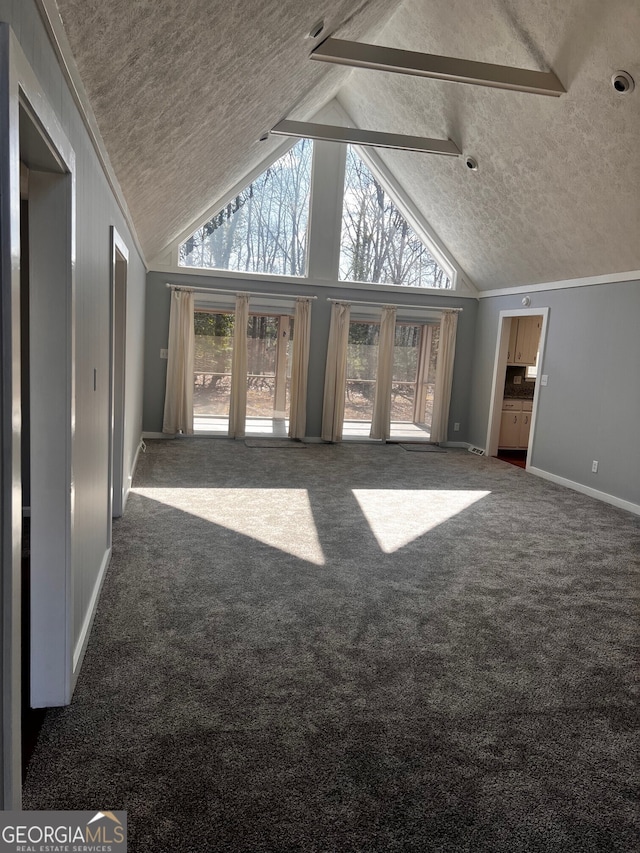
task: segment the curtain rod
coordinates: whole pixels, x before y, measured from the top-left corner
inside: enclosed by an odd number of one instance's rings
[[[198,292],[211,293],[217,293],[237,295],[240,294],[252,296],[262,296],[276,298],[304,298],[315,301],[318,297],[314,295],[308,296],[300,294],[282,294],[259,292],[253,292],[241,290],[229,290],[214,288],[206,288],[175,285],[167,282],[166,287],[174,290],[198,293]]]
[[[330,303],[347,304],[368,305],[380,307],[405,308],[419,308],[427,310],[444,311],[462,312],[464,309],[460,307],[456,308],[449,308],[438,306],[433,306],[413,304],[398,304],[351,300],[336,299],[327,297],[327,301],[332,302]]]

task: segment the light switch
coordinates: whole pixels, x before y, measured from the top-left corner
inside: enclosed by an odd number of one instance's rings
[[[543,386],[547,386],[548,382],[548,375],[544,374],[540,377],[540,384]]]

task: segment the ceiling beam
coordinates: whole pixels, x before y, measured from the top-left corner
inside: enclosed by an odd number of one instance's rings
[[[286,136],[301,137],[310,139],[419,152],[437,154],[456,157],[462,154],[453,141],[428,138],[354,128],[288,120],[282,120],[271,130],[271,134]]]
[[[554,73],[550,71],[544,72],[510,67],[416,52],[332,38],[328,38],[310,53],[310,59],[354,67],[385,71],[476,85],[558,97],[566,91]]]

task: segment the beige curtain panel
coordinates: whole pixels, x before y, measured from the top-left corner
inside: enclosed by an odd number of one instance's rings
[[[232,369],[228,435],[232,438],[240,439],[245,437],[247,393],[247,333],[249,298],[249,294],[237,294],[236,299],[232,359]]]
[[[432,442],[447,441],[448,423],[453,374],[458,313],[454,311],[445,310],[442,315],[440,323],[440,336],[436,366],[436,370],[433,413],[430,438]]]
[[[194,292],[176,290],[171,292],[171,301],[168,346],[168,356],[163,425],[163,432],[173,434],[181,432],[186,435],[193,434],[194,337]]]
[[[393,367],[396,315],[396,309],[393,305],[382,309],[374,402],[370,437],[386,441],[390,435],[391,396],[392,390]]]
[[[302,440],[305,436],[306,428],[306,413],[311,321],[311,300],[307,298],[297,298],[295,306],[293,353],[292,364],[289,427],[289,438]]]
[[[323,407],[322,430],[321,436],[323,440],[333,442],[342,441],[346,384],[347,352],[349,329],[350,307],[349,303],[333,303],[332,308],[325,376]]]

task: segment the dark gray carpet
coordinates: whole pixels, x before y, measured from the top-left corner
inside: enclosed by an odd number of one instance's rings
[[[113,559],[72,706],[49,712],[24,786],[25,809],[128,809],[131,851],[163,853],[290,851],[494,851],[516,853],[639,850],[637,673],[640,518],[536,478],[513,466],[452,449],[446,454],[408,454],[396,446],[310,445],[304,454],[257,454],[241,442],[190,440],[148,442],[124,516],[115,526]]]

